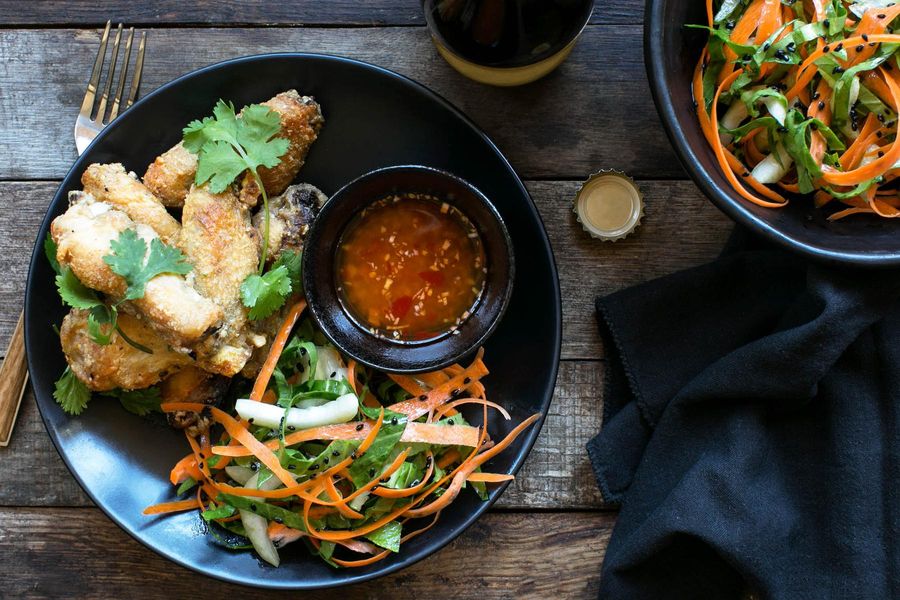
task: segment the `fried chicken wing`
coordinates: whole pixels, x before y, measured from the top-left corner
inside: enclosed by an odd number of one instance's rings
[[[157,197],[132,174],[127,173],[121,164],[95,164],[89,166],[82,176],[82,183],[85,191],[99,201],[108,203],[127,214],[133,221],[151,227],[166,244],[176,244],[180,229],[180,225],[176,219],[170,215]]]
[[[122,230],[132,229],[149,244],[157,235],[149,226],[135,223],[124,212],[114,209],[110,204],[99,202],[85,192],[72,192],[70,196],[71,205],[67,212],[55,219],[51,225],[51,235],[57,246],[57,259],[61,265],[69,267],[82,283],[91,288],[116,298],[123,296],[126,290],[126,283],[120,276],[116,275],[104,261],[102,257],[111,253],[110,241],[117,239]],[[167,341],[178,346],[187,346],[207,336],[220,326],[223,314],[218,305],[201,295],[179,274],[162,274],[146,283],[144,297],[124,304],[127,311],[132,309],[146,317],[148,321]]]
[[[300,96],[295,89],[277,95],[263,104],[280,114],[282,127],[279,136],[287,138],[290,142],[289,149],[275,168],[259,168],[259,173],[269,195],[273,196],[282,193],[295,177],[303,164],[310,147],[316,139],[324,121],[320,107],[312,97]],[[144,184],[168,206],[181,206],[194,180],[197,167],[197,157],[179,143],[156,159],[148,168],[143,178]],[[241,201],[251,206],[255,205],[259,196],[259,191],[251,176],[246,175],[242,183]]]
[[[118,388],[129,390],[145,388],[155,384],[193,361],[185,354],[173,351],[163,339],[142,320],[128,314],[120,314],[117,324],[129,338],[153,351],[150,355],[127,343],[117,331],[113,331],[109,345],[100,345],[93,341],[88,332],[87,322],[88,311],[74,309],[64,318],[60,331],[61,344],[71,370],[92,391],[107,391]]]
[[[147,188],[159,198],[165,206],[178,207],[183,206],[186,195],[194,181],[198,163],[198,156],[184,148],[183,143],[180,142],[158,157],[149,166],[143,177],[143,181]]]
[[[269,212],[270,216],[268,258],[274,261],[282,251],[288,250],[298,253],[302,250],[302,241],[320,208],[327,200],[327,196],[312,184],[301,183],[289,186],[281,195],[269,200]],[[261,210],[253,216],[253,224],[262,236],[264,231],[265,212]]]
[[[281,115],[281,130],[278,135],[289,140],[290,144],[288,150],[281,158],[281,162],[272,168],[263,167],[259,169],[260,178],[269,196],[281,194],[294,179],[303,165],[310,148],[315,141],[324,122],[320,106],[312,97],[300,96],[295,89],[279,94],[263,104]],[[254,207],[260,196],[260,190],[249,172],[244,175],[241,191],[241,202]]]
[[[240,299],[240,286],[246,277],[256,272],[259,258],[259,243],[258,236],[250,221],[249,209],[230,191],[220,194],[211,194],[205,186],[194,186],[186,197],[183,212],[183,226],[180,247],[194,266],[193,281],[196,289],[219,306],[225,317],[222,327],[196,348],[196,357],[199,366],[208,371],[231,377],[241,370],[256,346],[265,342],[249,330],[247,312]]]

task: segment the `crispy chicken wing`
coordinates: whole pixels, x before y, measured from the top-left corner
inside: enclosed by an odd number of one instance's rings
[[[150,227],[133,221],[123,212],[82,192],[72,192],[70,196],[71,205],[67,212],[55,219],[51,225],[51,234],[57,245],[57,259],[61,264],[70,268],[82,283],[91,288],[116,298],[123,296],[127,287],[125,281],[113,272],[102,258],[111,253],[110,242],[116,239],[123,230],[132,229],[149,244],[157,235]],[[125,308],[142,314],[157,331],[173,345],[185,346],[198,341],[219,327],[223,314],[222,309],[213,302],[199,294],[180,274],[162,274],[146,283],[144,297],[124,304]]]
[[[88,311],[74,309],[64,318],[60,331],[61,344],[72,372],[92,391],[106,391],[118,388],[129,390],[146,388],[157,383],[193,361],[185,354],[173,351],[163,339],[142,320],[128,314],[119,314],[118,325],[130,339],[149,348],[154,353],[148,354],[125,342],[118,332],[113,331],[109,345],[99,345],[90,338],[87,326]]]
[[[258,169],[269,196],[280,195],[296,176],[304,161],[310,147],[315,140],[324,121],[320,107],[312,97],[300,96],[294,89],[279,94],[263,104],[280,114],[282,127],[279,136],[287,138],[290,142],[289,149],[277,166],[271,169],[265,168]],[[194,180],[197,167],[197,157],[179,143],[156,159],[148,168],[143,178],[144,184],[168,206],[181,206]],[[260,192],[249,174],[243,178],[241,200],[251,206],[256,205]]]
[[[312,184],[301,183],[289,186],[281,195],[269,200],[270,223],[269,228],[269,259],[274,261],[282,251],[287,250],[299,253],[302,249],[302,241],[306,234],[319,209],[327,200],[327,196]],[[263,236],[265,213],[261,210],[253,216],[253,224]]]
[[[248,329],[247,310],[240,300],[240,286],[246,277],[256,272],[259,258],[259,245],[258,236],[250,221],[249,208],[240,202],[232,192],[213,194],[205,187],[194,186],[186,197],[183,212],[183,227],[180,246],[194,267],[192,279],[197,290],[220,307],[225,317],[222,327],[196,348],[196,356],[199,366],[206,370],[226,376],[233,376],[239,372],[252,354],[254,347],[265,342]]]
[[[166,244],[175,244],[180,231],[180,226],[177,220],[169,214],[158,198],[132,174],[127,173],[121,164],[95,164],[89,166],[82,176],[82,183],[85,191],[99,201],[108,203],[127,214],[134,222],[150,226]]]

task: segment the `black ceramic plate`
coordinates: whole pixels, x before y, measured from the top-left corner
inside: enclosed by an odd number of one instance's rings
[[[300,542],[284,549],[278,570],[263,564],[252,552],[230,552],[209,541],[197,512],[158,518],[141,516],[145,506],[174,497],[167,475],[174,462],[189,451],[182,433],[125,412],[116,402],[97,397],[81,417],[66,417],[52,399],[53,384],[66,366],[52,324],[59,324],[64,314],[52,282],[53,276],[40,247],[52,218],[64,211],[68,191],[80,188],[80,175],[92,162],[119,162],[139,173],[160,153],[179,140],[181,128],[190,120],[209,114],[216,100],[223,97],[239,106],[264,100],[290,87],[315,96],[322,106],[327,122],[299,177],[330,194],[368,170],[395,164],[422,164],[453,172],[474,184],[492,200],[507,224],[522,269],[517,269],[514,294],[505,317],[486,346],[486,361],[491,373],[485,381],[491,398],[509,409],[514,421],[495,420],[488,426],[500,438],[515,423],[535,412],[547,413],[557,373],[561,335],[561,315],[558,279],[547,236],[535,207],[519,178],[492,142],[460,112],[423,86],[384,69],[347,59],[315,55],[285,54],[242,58],[211,66],[177,79],[145,97],[99,135],[68,173],[52,202],[32,256],[25,301],[25,333],[29,367],[37,402],[50,436],[70,470],[98,506],[133,537],[165,557],[201,573],[232,582],[272,588],[318,588],[362,581],[406,567],[449,543],[489,507],[503,489],[494,490],[485,504],[467,490],[443,515],[437,527],[405,544],[400,554],[360,570],[334,570],[308,554]],[[516,472],[539,434],[535,427],[487,465],[494,472]]]
[[[713,153],[703,136],[694,112],[690,81],[695,66],[707,36],[702,30],[684,28],[685,23],[706,23],[704,3],[693,0],[647,0],[645,12],[644,46],[648,77],[659,114],[671,141],[684,166],[700,189],[724,212],[736,221],[776,243],[814,259],[827,262],[873,267],[900,266],[900,224],[898,220],[863,216],[853,217],[834,222],[826,221],[826,211],[813,208],[811,200],[803,198],[795,199],[784,209],[768,209],[747,202],[734,191],[720,170]]]

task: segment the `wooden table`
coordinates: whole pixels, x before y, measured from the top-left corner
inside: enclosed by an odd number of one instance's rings
[[[0,199],[0,341],[4,348],[21,308],[28,261],[39,223],[57,186],[76,156],[71,130],[96,50],[100,27],[109,18],[149,31],[142,93],[196,68],[239,55],[283,51],[332,53],[375,63],[421,81],[467,113],[498,145],[524,179],[544,219],[560,270],[564,323],[562,361],[550,415],[524,469],[494,509],[447,549],[396,575],[316,597],[321,598],[428,598],[437,583],[443,597],[515,598],[536,597],[585,598],[596,596],[602,558],[615,518],[598,493],[583,445],[600,429],[604,354],[595,326],[594,297],[711,259],[725,240],[731,225],[686,178],[660,126],[647,86],[642,59],[642,0],[610,0],[601,3],[567,63],[544,80],[516,89],[490,88],[462,78],[434,52],[418,3],[410,0],[325,0],[192,2],[183,0],[144,2],[38,0],[0,3]],[[92,504],[64,466],[48,438],[29,391],[9,448],[0,450],[0,596],[184,597],[198,593],[228,597],[245,589],[200,577],[157,556],[121,531]],[[618,168],[637,178],[646,198],[646,218],[636,234],[615,244],[595,241],[582,231],[572,215],[572,200],[581,180],[594,170]]]

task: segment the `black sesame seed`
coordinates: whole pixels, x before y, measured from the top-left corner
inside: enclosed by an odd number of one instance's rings
[[[374,477],[376,472],[376,470],[375,468],[371,468],[369,472],[370,477]]]
[[[453,425],[454,423],[453,419],[449,419],[447,422],[448,425]]]
[[[333,450],[332,452],[332,456],[334,457],[338,457],[340,454],[341,453],[337,450]]]
[[[794,42],[790,42],[785,46],[786,51],[792,53],[796,51],[796,46]]]
[[[784,51],[783,50],[779,50],[774,53],[774,57],[778,60],[786,61],[788,58]]]
[[[814,131],[816,131],[818,127],[817,126],[815,123],[811,123],[810,126],[810,128]]]
[[[812,100],[816,100],[819,99],[820,95],[820,93],[819,92],[815,92],[812,96]]]
[[[883,151],[879,151],[877,154],[878,158],[880,158],[884,156],[884,152]]]
[[[356,431],[360,431],[364,428],[364,424],[363,423],[359,423],[356,427]]]
[[[870,42],[868,45],[871,47],[874,47],[878,44],[875,42]]]
[[[398,423],[398,419],[397,417],[393,417],[391,420],[391,424],[393,425],[397,425]]]
[[[868,38],[869,39],[867,34],[862,34],[861,36],[864,41],[867,42],[868,42]]]
[[[281,524],[283,524],[283,519],[277,517],[273,519],[276,523]]]
[[[825,107],[825,103],[824,101],[820,101],[817,106],[818,110],[822,111]]]
[[[876,137],[879,138],[883,137],[882,136],[882,132],[878,131],[876,133]]]
[[[381,483],[387,483],[389,480],[389,478],[383,478],[378,481]]]
[[[845,72],[843,68],[839,66],[835,66],[832,71],[833,74],[837,74]]]
[[[319,469],[320,467],[320,465],[318,464],[313,464],[309,469],[314,471]]]
[[[830,47],[826,45],[827,46],[824,46],[822,50],[824,54],[830,52]]]
[[[770,47],[770,45],[767,41],[767,43],[765,43],[763,47],[763,51],[768,51]]]
[[[461,390],[459,389],[455,389],[451,391],[451,396],[456,396],[460,394]]]
[[[335,372],[337,371],[333,371],[330,375],[330,378],[335,378],[337,373]]]
[[[259,465],[256,463],[252,463],[250,469],[255,472],[259,470]]]
[[[292,425],[289,425],[288,424],[287,429],[291,431],[295,431],[296,429],[296,427]]]
[[[823,20],[823,25],[826,29],[830,27],[830,22],[828,19],[824,19],[826,20]]]
[[[294,470],[296,469],[296,465],[294,464],[289,464],[287,468],[290,470]]]
[[[300,354],[301,356],[305,356],[307,354],[307,350],[305,348],[301,347],[300,350]]]
[[[323,464],[327,465],[328,463],[329,465],[329,459],[328,457],[324,457],[322,460]]]
[[[466,377],[465,379],[464,377],[463,383],[466,385],[470,384],[472,380],[471,379],[470,377]]]
[[[886,14],[882,13],[880,14],[879,14],[876,16],[880,19],[882,19],[886,18]]]
[[[883,114],[879,114],[878,113],[877,118],[881,123],[885,123],[885,118]]]
[[[200,462],[198,466],[202,471],[204,468],[204,463],[202,462]]]
[[[742,173],[742,177],[746,177],[745,178],[750,176],[750,173],[745,171],[745,172]]]
[[[863,44],[859,44],[861,45],[856,46],[855,50],[857,51],[855,52],[860,52],[864,49],[864,45]]]
[[[250,504],[250,508],[253,512],[257,512],[258,509],[257,508],[255,504]]]
[[[419,484],[421,482],[417,479],[411,483],[411,486],[415,486]]]
[[[358,455],[355,451],[351,453],[350,458],[355,460],[358,456]]]
[[[254,418],[249,418],[248,421],[249,424],[253,424],[254,420]]]
[[[423,394],[418,397],[418,400],[422,401],[426,401],[428,398],[426,397],[428,396]]]
[[[735,27],[735,23],[734,21],[730,21],[725,24],[726,29],[731,30],[733,30]]]
[[[752,58],[751,55],[747,54],[746,54],[742,56],[742,60],[745,62],[749,62],[751,59]]]
[[[856,122],[852,122],[854,123],[851,123],[851,127],[852,131],[857,131],[858,127],[857,123]]]
[[[426,460],[426,467],[430,466],[432,464],[433,460],[431,456],[428,456]]]
[[[781,126],[776,130],[780,133],[787,133],[787,128],[783,126]]]

